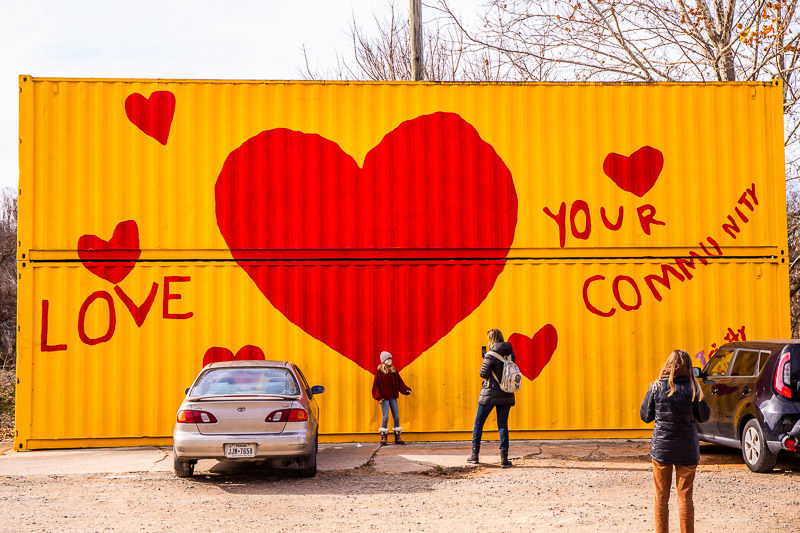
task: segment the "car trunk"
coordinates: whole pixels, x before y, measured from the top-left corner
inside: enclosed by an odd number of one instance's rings
[[[273,398],[231,397],[217,397],[197,402],[198,407],[214,415],[217,420],[215,424],[197,424],[198,430],[201,434],[207,435],[218,434],[235,434],[239,435],[281,433],[284,429],[287,422],[265,422],[266,417],[274,411],[291,408],[293,404],[292,400]]]

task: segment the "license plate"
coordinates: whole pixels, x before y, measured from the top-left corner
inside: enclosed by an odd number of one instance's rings
[[[225,453],[227,458],[250,458],[255,457],[256,448],[256,444],[225,444]]]

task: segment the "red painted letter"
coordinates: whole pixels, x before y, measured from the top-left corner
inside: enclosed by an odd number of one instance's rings
[[[715,255],[721,256],[723,255],[722,251],[717,242],[711,237],[707,237],[707,241],[713,246],[717,252],[717,254]],[[710,256],[712,255],[708,250],[705,245],[701,242],[702,243],[699,243],[701,247],[706,254],[706,255]]]
[[[142,326],[154,302],[157,293],[158,285],[155,281],[148,296],[141,306],[137,306],[118,285],[114,287],[115,292],[126,306],[138,327]]]
[[[754,211],[754,207],[752,203],[747,199],[747,192],[746,192],[741,195],[739,201],[738,199],[738,203],[746,206],[751,210],[749,211]],[[753,187],[753,193],[754,191],[754,185]]]
[[[619,230],[622,224],[624,215],[624,207],[620,205],[618,213],[618,218],[615,224],[611,224],[609,220],[607,219],[605,209],[603,206],[600,210],[602,220],[605,226],[610,230],[615,231]]]
[[[690,251],[689,253],[691,257],[695,258],[694,257],[698,258],[701,263],[705,265],[708,264],[708,260],[704,258],[695,252],[694,251]]]
[[[655,213],[655,207],[649,204],[646,204],[637,208],[637,211],[642,229],[646,235],[650,235],[650,225],[665,225],[665,222],[654,219]]]
[[[587,279],[584,284],[583,289],[583,297],[586,308],[591,312],[600,316],[605,317],[610,317],[616,312],[616,308],[611,308],[611,310],[607,312],[603,312],[598,309],[591,304],[588,297],[588,290],[589,286],[592,282],[605,279],[605,277],[601,275],[596,275]]]
[[[588,205],[584,200],[578,200],[572,204],[570,212],[572,234],[576,238],[584,240],[588,239],[591,233],[591,218]],[[576,216],[579,211],[584,213],[584,231],[578,232],[576,225]]]
[[[168,276],[164,278],[163,316],[166,319],[187,319],[193,316],[193,312],[181,313],[169,313],[169,300],[181,300],[181,295],[177,293],[170,293],[170,283],[187,282],[191,279],[189,276]]]
[[[548,207],[544,207],[543,211],[549,216],[558,224],[559,228],[559,233],[560,247],[565,248],[566,223],[566,204],[562,202],[557,215],[551,212]]]
[[[668,289],[671,289],[669,278],[670,273],[680,281],[684,281],[685,278],[674,268],[666,264],[661,264],[662,276],[659,276],[654,274],[645,276],[645,281],[657,301],[661,301],[663,298],[654,285],[654,281],[657,281]]]
[[[79,311],[78,326],[78,332],[81,339],[86,345],[95,345],[110,340],[114,333],[116,324],[116,318],[115,309],[112,296],[105,291],[96,291],[89,296],[84,302]],[[103,336],[96,338],[91,338],[86,335],[85,328],[85,315],[90,305],[98,298],[102,298],[107,302],[109,314],[109,323],[107,331]]]
[[[737,206],[735,209],[735,211],[739,216],[741,220],[745,223],[747,223],[750,221],[749,220],[741,211]]]
[[[755,184],[751,182],[751,187],[746,189],[746,193],[749,193],[755,205],[759,205],[755,192]]]
[[[681,258],[676,258],[675,262],[681,270],[686,278],[686,279],[690,280],[694,277],[688,270],[688,268],[695,269],[694,258],[690,257],[689,259]],[[707,261],[702,258],[694,252],[689,252],[699,258],[701,262],[707,263]]]
[[[64,351],[68,349],[66,344],[49,345],[47,340],[48,334],[49,312],[49,300],[42,300],[42,314],[41,337],[41,351],[45,352],[58,351]]]
[[[635,281],[631,277],[622,275],[615,278],[613,284],[613,292],[617,301],[624,310],[629,311],[638,309],[641,305],[642,301],[641,294]],[[627,281],[635,291],[637,299],[636,305],[631,306],[627,305],[622,301],[619,290],[619,285],[621,281]]]
[[[741,231],[738,224],[731,215],[728,215],[728,219],[731,224],[723,223],[722,227],[724,231],[728,233],[732,238],[736,239],[737,234]]]

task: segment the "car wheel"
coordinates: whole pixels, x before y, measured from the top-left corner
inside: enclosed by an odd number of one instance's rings
[[[747,422],[744,428],[741,439],[742,454],[746,464],[751,471],[759,473],[769,472],[773,469],[777,461],[777,454],[772,453],[769,449],[765,440],[762,428],[756,419],[752,419]]]
[[[174,471],[176,476],[180,478],[185,478],[192,477],[195,464],[194,462],[185,462],[179,459],[177,455],[173,451],[173,455]]]
[[[300,471],[300,475],[303,477],[314,477],[317,472],[317,453],[318,437],[315,437],[315,445],[314,450],[311,455],[305,458],[304,463],[304,467]]]

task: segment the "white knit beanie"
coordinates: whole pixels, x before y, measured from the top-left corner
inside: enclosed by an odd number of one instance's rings
[[[380,360],[382,364],[388,359],[392,359],[392,354],[386,351],[382,351],[380,355]]]

